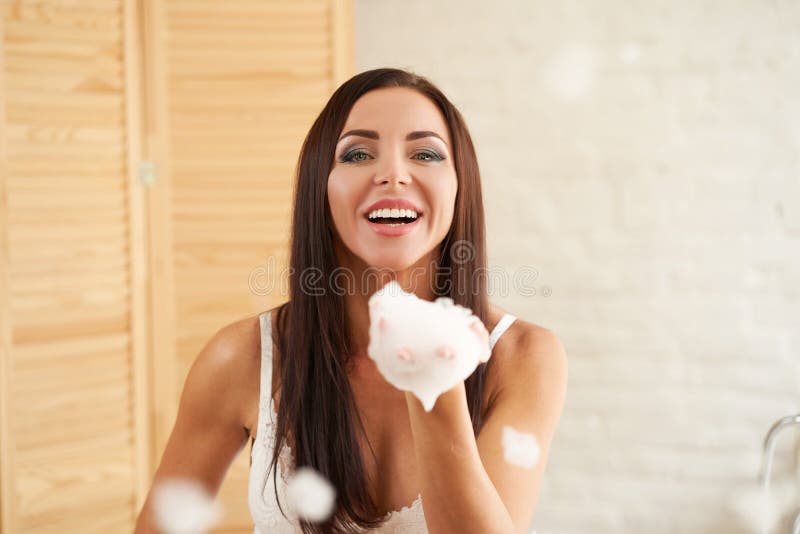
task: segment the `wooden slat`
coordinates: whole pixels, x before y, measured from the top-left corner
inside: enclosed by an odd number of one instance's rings
[[[63,4],[53,0],[34,1],[16,3],[8,8],[7,15],[10,25],[18,21],[36,22],[42,25],[65,27],[87,32],[99,30],[104,31],[120,27],[120,20],[117,14],[121,7],[121,0],[110,0],[104,3],[97,3],[93,5],[76,2],[71,5]]]
[[[176,72],[184,78],[194,74],[200,74],[218,76],[240,76],[244,73],[248,72],[251,67],[245,68],[243,66],[230,63],[209,64],[205,65],[201,63],[196,63],[192,64],[180,64],[176,65]],[[311,76],[328,76],[328,67],[322,62],[295,63],[287,62],[282,64],[269,67],[266,71],[271,75],[275,76],[279,76],[303,78]],[[288,94],[286,98],[291,98]]]
[[[17,440],[17,446],[21,449],[32,449],[46,445],[56,439],[63,444],[71,446],[83,443],[99,433],[109,432],[124,433],[128,436],[127,444],[124,448],[131,454],[132,422],[129,417],[114,417],[110,415],[131,410],[129,404],[115,404],[107,410],[101,407],[97,409],[97,419],[84,418],[80,419],[64,419],[61,424],[53,425],[53,436],[48,437],[43,431],[43,425],[38,425],[34,427],[21,426],[18,430],[20,436]],[[47,462],[53,466],[53,471],[57,472],[60,467],[55,463],[56,457]],[[17,476],[16,483],[19,489],[24,483],[23,476]],[[30,466],[18,463],[17,468],[21,471]],[[129,489],[129,498],[133,499],[132,483]],[[90,508],[84,513],[92,513],[96,511]],[[96,457],[88,460],[96,462]]]
[[[128,398],[128,388],[112,382],[124,382],[126,377],[130,375],[128,350],[126,346],[122,351],[99,354],[81,354],[68,359],[64,358],[46,360],[46,364],[20,361],[15,365],[15,387],[18,391],[19,398],[32,399],[32,403],[23,409],[34,411],[59,406],[66,398],[73,402],[82,402],[82,397],[76,395],[90,392],[92,387],[112,388],[109,398]],[[48,391],[52,390],[46,399],[37,399],[37,395]],[[86,388],[86,391],[76,391],[76,388]],[[67,384],[71,384],[71,388],[63,388]]]
[[[53,109],[68,108],[72,110],[76,109],[96,113],[117,112],[121,115],[122,96],[118,94],[84,94],[71,92],[49,91],[41,90],[37,91],[9,89],[6,95],[10,104],[16,106],[29,106],[41,109]],[[119,69],[118,60],[114,60],[114,67]],[[46,64],[40,67],[46,69]],[[117,148],[110,145],[109,148]]]
[[[100,56],[93,59],[89,57],[84,58],[78,57],[73,58],[67,57],[50,57],[32,53],[24,53],[17,56],[8,56],[7,65],[8,72],[35,72],[42,71],[54,74],[69,74],[77,72],[85,72],[86,66],[91,65],[90,74],[96,76],[117,76],[121,73],[120,59],[117,55]],[[42,102],[41,98],[31,97],[32,102]]]
[[[111,505],[124,510],[128,515],[130,507],[124,502],[129,499],[129,486],[133,474],[130,470],[130,460],[125,457],[97,458],[107,466],[104,470],[98,470],[96,461],[62,467],[63,477],[54,477],[51,472],[42,469],[23,473],[30,488],[24,488],[31,497],[29,502],[22,502],[21,512],[30,518],[30,523],[36,524],[37,520],[64,514],[75,519],[79,519],[79,515],[74,513],[75,503],[94,504],[88,509],[104,510],[106,505]],[[90,520],[90,525],[95,522],[84,516],[83,521]],[[125,467],[128,472],[119,473]],[[80,528],[79,532],[86,531]]]
[[[117,243],[74,242],[70,246],[48,247],[44,249],[36,243],[20,243],[15,246],[13,257],[15,268],[24,269],[32,263],[38,262],[46,264],[51,262],[55,263],[79,261],[85,260],[102,262],[111,257],[117,257],[124,253],[125,247]]]
[[[245,49],[234,54],[229,50],[222,49],[218,46],[193,47],[185,49],[175,49],[170,52],[169,59],[176,67],[196,65],[204,67],[234,60],[237,68],[257,67],[267,62],[271,64],[271,68],[285,64],[292,65],[302,62],[323,66],[328,59],[330,52],[326,49],[311,48],[283,49],[251,49],[248,44]]]
[[[129,444],[130,436],[124,433],[103,433],[89,438],[78,443],[56,443],[50,442],[36,448],[30,448],[17,453],[17,457],[21,464],[36,465],[50,460],[56,456],[70,462],[84,458],[88,456],[95,457],[103,454],[111,450],[124,450]]]
[[[71,337],[67,339],[49,340],[24,344],[18,344],[15,349],[16,360],[18,368],[28,365],[46,365],[54,361],[65,360],[72,361],[80,355],[86,356],[124,351],[132,341],[130,335],[125,331],[110,333],[106,335],[91,335]]]
[[[121,90],[120,81],[116,75],[102,75],[98,73],[66,72],[67,73],[40,72],[29,70],[23,70],[15,73],[14,79],[9,86],[16,90],[39,90],[44,86],[51,90],[66,91],[87,91],[110,90]]]
[[[42,106],[35,108],[23,107],[19,108],[15,107],[9,108],[7,112],[7,121],[14,123],[27,123],[33,125],[39,124],[73,126],[77,127],[90,126],[121,127],[123,122],[123,115],[120,108],[110,108],[101,113],[89,113],[84,109],[75,109],[58,105]],[[84,163],[89,164],[90,160]]]
[[[16,124],[7,126],[6,133],[7,139],[11,141],[43,145],[50,149],[53,145],[74,144],[111,143],[115,146],[122,142],[125,133],[117,129],[103,128],[82,128],[36,127]]]
[[[43,226],[37,227],[29,226],[10,229],[9,240],[13,246],[20,241],[36,240],[41,243],[48,243],[58,246],[62,246],[70,239],[114,240],[124,237],[127,231],[127,224],[121,215],[116,221],[104,221],[104,224],[90,227],[85,225],[67,224],[56,226]]]
[[[218,19],[225,19],[241,17],[250,18],[255,18],[261,21],[278,16],[299,17],[310,19],[318,19],[327,15],[328,4],[327,0],[297,0],[290,2],[243,0],[222,4],[212,1],[171,0],[168,4],[168,14],[171,20],[176,19],[180,20],[200,14],[213,16]]]
[[[64,296],[56,295],[51,297],[46,306],[31,306],[26,303],[17,305],[12,303],[11,311],[14,317],[14,342],[18,344],[89,335],[105,335],[126,330],[129,324],[128,310],[120,309],[121,303],[100,304],[81,308],[73,305],[63,306]],[[54,309],[58,315],[53,314]]]
[[[97,48],[97,41],[106,42],[119,41],[122,37],[120,29],[117,25],[106,29],[95,28],[91,32],[87,32],[73,26],[63,26],[55,24],[44,25],[39,22],[31,20],[16,20],[7,35],[10,41],[34,40],[36,42],[66,42],[83,44]],[[103,2],[104,6],[113,8],[114,2]],[[48,82],[47,87],[53,87]]]
[[[23,2],[18,2],[19,5],[13,6],[15,10],[34,10],[38,12],[49,14],[59,14],[64,11],[74,14],[79,12],[84,18],[87,12],[92,13],[96,12],[114,15],[118,13],[121,8],[121,0],[26,0]]]
[[[8,162],[9,175],[13,176],[12,182],[16,188],[24,188],[26,185],[17,185],[21,182],[28,184],[46,183],[59,184],[66,180],[72,185],[79,187],[91,183],[99,185],[105,185],[109,183],[109,179],[120,175],[123,171],[123,165],[118,161],[98,161],[94,158],[91,160],[73,161],[57,161],[40,160],[17,162]],[[101,184],[96,184],[99,179]]]
[[[13,186],[9,194],[9,205],[11,210],[18,210],[23,213],[15,214],[13,221],[22,224],[29,218],[25,210],[39,210],[39,219],[42,223],[70,216],[83,221],[94,220],[98,217],[106,217],[110,220],[118,219],[127,210],[125,192],[109,188],[89,190],[85,189],[76,191],[71,188],[67,189],[62,187],[49,190],[49,194],[43,195],[39,192],[39,202],[37,202],[37,192],[17,192]]]
[[[325,49],[329,43],[329,34],[324,31],[310,31],[303,29],[296,31],[284,28],[280,31],[265,31],[261,33],[244,33],[228,31],[200,32],[194,30],[177,27],[170,31],[172,38],[181,43],[182,49],[186,51],[196,49],[200,52],[207,50],[219,49],[220,47],[247,48],[275,48],[291,46],[301,48],[311,47]]]
[[[11,272],[14,280],[14,295],[20,297],[45,292],[56,291],[63,287],[65,294],[74,294],[79,292],[84,295],[91,294],[110,296],[128,295],[129,288],[118,288],[116,284],[124,284],[128,279],[127,269],[129,261],[126,256],[115,258],[112,264],[100,264],[83,261],[71,268],[66,268],[61,264],[49,264],[45,263],[32,270],[17,269],[16,263]]]

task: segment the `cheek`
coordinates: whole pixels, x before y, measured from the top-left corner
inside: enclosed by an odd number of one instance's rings
[[[458,185],[456,177],[454,175],[440,181],[440,186],[436,197],[441,199],[441,204],[443,212],[449,215],[454,212],[456,195],[457,195]]]
[[[345,182],[335,175],[332,174],[329,178],[327,184],[327,191],[328,197],[331,207],[331,211],[335,212],[339,211],[342,205],[347,200],[347,192],[345,186]]]
[[[327,191],[329,206],[334,223],[338,226],[345,224],[349,224],[354,210],[354,198],[355,192],[347,184],[349,182],[333,172],[329,177],[327,184]]]

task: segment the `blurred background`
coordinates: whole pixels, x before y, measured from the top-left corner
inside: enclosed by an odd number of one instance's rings
[[[284,2],[268,0],[0,0],[0,507],[2,532],[130,532],[173,423],[184,376],[198,352],[219,327],[286,301],[285,274],[294,167],[304,135],[335,87],[357,72],[381,66],[408,68],[439,85],[464,115],[476,145],[482,174],[491,268],[525,284],[492,285],[492,302],[559,335],[571,365],[566,405],[555,437],[532,528],[539,533],[759,533],[759,476],[767,431],[781,418],[800,413],[800,3],[793,0],[622,2],[311,0]],[[775,433],[772,475],[775,532],[788,532],[800,506],[800,435],[795,424]],[[233,463],[219,496],[226,517],[216,532],[253,532],[246,495],[249,448]]]

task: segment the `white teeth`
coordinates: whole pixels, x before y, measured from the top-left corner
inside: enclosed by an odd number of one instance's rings
[[[374,210],[368,214],[368,218],[371,219],[382,217],[384,218],[391,217],[395,218],[400,217],[406,218],[415,219],[419,216],[417,212],[411,209],[391,209],[385,208],[383,209],[378,209]]]

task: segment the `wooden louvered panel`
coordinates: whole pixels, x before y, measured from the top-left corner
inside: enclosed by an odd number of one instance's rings
[[[131,220],[129,190],[123,2],[119,0],[30,2],[2,2],[3,99],[5,119],[2,130],[7,164],[1,177],[7,206],[5,236],[8,248],[4,262],[9,284],[4,303],[10,322],[10,386],[0,393],[12,397],[10,436],[0,446],[13,449],[14,467],[2,473],[12,490],[3,494],[3,526],[11,532],[122,532],[133,530],[137,475],[135,459],[133,370],[131,326]]]
[[[341,3],[327,0],[284,2],[273,0],[236,0],[231,2],[167,0],[165,13],[167,29],[164,51],[168,81],[165,90],[168,114],[172,243],[169,253],[173,257],[177,355],[173,383],[160,386],[171,390],[170,397],[177,400],[187,371],[199,351],[220,327],[239,317],[251,315],[283,302],[279,275],[285,275],[294,172],[300,146],[316,115],[340,80],[335,80],[333,14]],[[218,532],[252,532],[246,494],[249,463],[247,446],[234,463],[218,497],[227,512]],[[274,287],[269,294],[260,293],[249,285],[253,270],[266,269],[269,257]],[[161,430],[165,436],[172,427]]]

